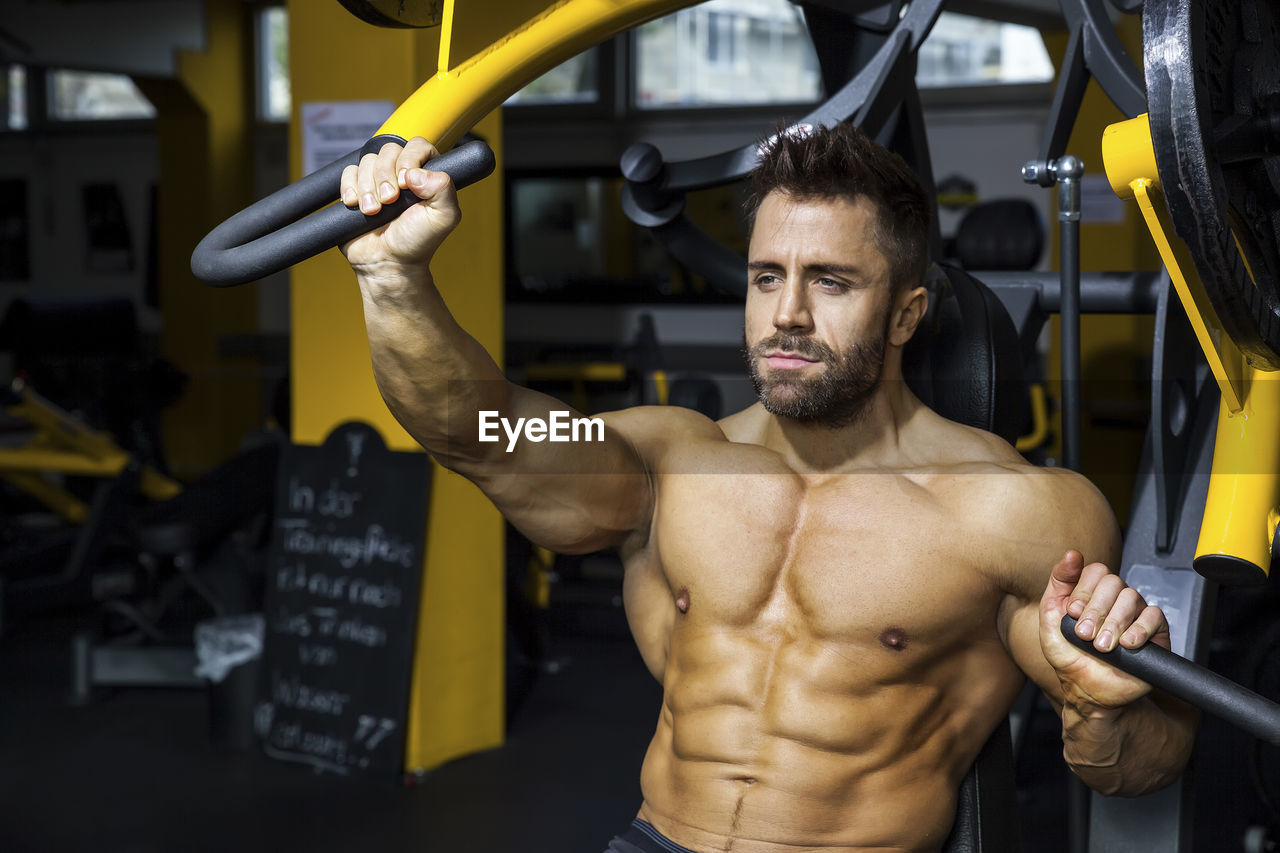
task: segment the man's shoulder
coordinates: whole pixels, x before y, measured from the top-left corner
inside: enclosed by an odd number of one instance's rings
[[[1071,539],[1088,531],[1088,538],[1096,542],[1110,540],[1116,528],[1114,515],[1106,498],[1087,477],[1068,469],[1032,464],[1004,440],[988,432],[945,420],[936,437],[942,448],[942,462],[937,469],[949,487],[948,491],[970,519],[1005,538],[1035,531],[1044,540]]]
[[[639,406],[603,413],[599,416],[611,428],[616,430],[634,444],[641,447],[667,446],[673,444],[701,440],[725,440],[725,436],[716,422],[696,410],[678,406]]]
[[[1066,512],[1074,517],[1110,515],[1110,507],[1104,496],[1089,479],[1076,472],[1063,468],[1038,466],[1021,459],[987,463],[986,468],[993,476],[986,478],[982,494],[999,507],[1000,516],[1007,519],[1028,521],[1034,519],[1042,522]]]
[[[969,500],[988,501],[998,504],[1007,518],[1026,514],[1039,515],[1065,505],[1080,507],[1106,506],[1106,501],[1091,481],[1079,473],[1063,468],[1037,465],[1028,461],[1004,440],[988,432],[956,424],[948,440],[946,455],[938,470],[962,481]]]

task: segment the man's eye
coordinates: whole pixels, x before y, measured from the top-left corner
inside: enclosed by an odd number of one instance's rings
[[[775,275],[769,274],[761,274],[755,278],[754,283],[760,287],[769,287],[777,284],[779,280]]]
[[[819,279],[818,280],[818,284],[823,287],[829,289],[842,291],[848,288],[844,283],[831,278],[824,277]]]

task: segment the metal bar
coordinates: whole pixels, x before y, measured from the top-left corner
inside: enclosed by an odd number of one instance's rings
[[[1130,119],[1146,111],[1145,80],[1137,65],[1129,56],[1112,24],[1110,12],[1103,0],[1076,0],[1061,3],[1070,29],[1082,29],[1085,64],[1111,101]]]
[[[1084,272],[1079,275],[1079,309],[1082,314],[1110,313],[1125,314],[1155,314],[1159,298],[1160,273],[1152,271],[1129,272]],[[972,271],[972,275],[984,283],[999,296],[1004,291],[1031,289],[1037,291],[1037,308],[1046,314],[1061,313],[1061,287],[1060,274],[1052,271],[1046,272]]]
[[[1050,118],[1042,144],[1039,161],[1034,161],[1037,169],[1033,175],[1024,170],[1024,179],[1046,188],[1052,186],[1055,179],[1046,167],[1061,154],[1067,143],[1071,129],[1074,125],[1090,78],[1084,55],[1084,37],[1080,25],[1071,29],[1067,47],[1049,113]]]
[[[1216,673],[1153,643],[1134,650],[1118,646],[1110,652],[1099,652],[1090,641],[1079,638],[1075,631],[1076,619],[1065,615],[1060,626],[1064,637],[1080,649],[1162,690],[1228,722],[1272,745],[1280,746],[1280,705]]]
[[[1060,267],[1061,279],[1060,294],[1061,374],[1063,386],[1063,451],[1065,467],[1075,471],[1081,471],[1082,415],[1081,395],[1080,262],[1079,230],[1080,222],[1080,178],[1084,168],[1079,159],[1071,155],[1065,155],[1056,161],[1054,170],[1058,179],[1060,238]]]

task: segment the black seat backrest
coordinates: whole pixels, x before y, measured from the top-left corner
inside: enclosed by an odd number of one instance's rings
[[[1025,387],[1022,358],[1017,333],[1006,310],[991,290],[962,269],[940,265],[932,269],[929,283],[931,305],[926,317],[903,353],[903,375],[910,388],[924,403],[951,420],[993,432],[1013,443],[1023,429],[1025,406]]]
[[[959,268],[940,266],[932,269],[928,285],[932,302],[929,312],[904,352],[903,375],[916,396],[944,417],[998,434],[1013,443],[1023,427],[1025,391],[1021,350],[1014,325],[997,297],[982,283]],[[961,785],[953,828],[943,853],[1011,853],[1017,849],[1016,799],[1010,729],[1006,718],[994,732]]]
[[[1015,853],[1019,850],[1016,787],[1010,725],[1006,716],[990,737],[962,783],[958,794],[956,814],[952,829],[941,853]]]

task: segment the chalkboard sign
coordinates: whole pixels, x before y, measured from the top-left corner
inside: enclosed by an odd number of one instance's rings
[[[409,692],[422,568],[422,554],[431,468],[426,454],[389,452],[376,430],[360,422],[338,426],[320,447],[288,446],[280,464],[271,555],[264,606],[266,622],[260,700],[255,712],[255,729],[268,756],[342,774],[398,775],[402,771]]]

